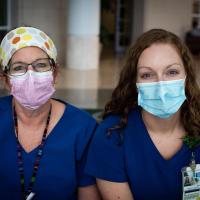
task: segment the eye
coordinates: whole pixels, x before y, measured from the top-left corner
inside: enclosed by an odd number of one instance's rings
[[[43,68],[48,66],[50,65],[46,62],[38,62],[40,63],[36,63],[35,66],[37,68]]]
[[[167,71],[167,75],[171,76],[175,76],[175,75],[179,74],[178,70],[173,69],[169,69],[171,70]]]
[[[144,79],[148,79],[153,77],[155,75],[151,72],[144,72],[146,73],[142,73],[140,76],[140,78]]]
[[[25,69],[25,66],[23,64],[19,63],[20,64],[17,63],[11,66],[11,71],[17,71],[15,72],[21,71]]]
[[[36,61],[32,63],[33,68],[34,66],[35,71],[39,72],[43,72],[48,71],[51,69],[51,65],[50,64],[49,59],[38,59],[40,60],[36,60]]]

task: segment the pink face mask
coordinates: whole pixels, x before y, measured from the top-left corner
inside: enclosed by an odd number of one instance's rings
[[[27,73],[21,76],[13,77],[10,78],[11,88],[11,93],[22,106],[29,109],[34,110],[38,108],[42,105],[46,103],[48,101],[55,91],[54,87],[53,86],[53,76],[52,71],[44,72],[41,73],[28,70]]]

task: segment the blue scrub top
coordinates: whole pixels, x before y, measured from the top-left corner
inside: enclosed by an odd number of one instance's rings
[[[116,115],[109,116],[101,123],[97,130],[90,146],[86,167],[85,171],[91,175],[101,179],[113,182],[128,182],[135,200],[182,200],[182,176],[181,169],[189,164],[191,159],[191,151],[184,143],[180,149],[170,160],[165,160],[159,152],[151,139],[143,122],[140,108],[136,108],[129,113],[127,126],[124,130],[124,142],[120,145],[119,131],[113,131],[111,137],[108,136],[107,129],[119,123],[120,117]],[[196,157],[196,161],[200,164],[200,148],[196,148],[194,151]]]
[[[83,170],[85,166],[86,156],[89,142],[94,131],[97,125],[95,120],[88,114],[78,109],[71,105],[67,104],[63,115],[50,134],[47,138],[46,143],[44,148],[44,152],[33,189],[36,194],[36,200],[73,200],[77,199],[77,187],[86,186],[95,184],[95,179],[89,175],[85,174]],[[0,98],[0,199],[5,200],[21,200],[21,192],[20,179],[18,170],[17,147],[14,126],[12,111],[12,96]],[[29,153],[26,153],[23,149],[23,158],[25,174],[25,187],[27,188],[31,177],[38,147]]]

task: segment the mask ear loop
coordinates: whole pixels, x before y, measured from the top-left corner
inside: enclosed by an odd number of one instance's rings
[[[9,68],[9,66],[11,62],[11,59],[10,59],[6,66],[5,65],[4,70],[2,65],[3,72],[5,76],[11,78],[12,76],[8,74],[10,66]]]
[[[6,66],[5,67],[4,71],[3,69],[2,72],[4,75],[7,75],[9,70],[7,69],[10,67]]]
[[[53,72],[55,72],[56,64],[54,60],[55,59],[49,58],[50,59],[50,63],[52,66],[53,71],[52,69],[53,77],[53,83],[52,83],[55,87],[56,81],[56,73]]]
[[[6,67],[0,66],[0,79],[3,83],[4,88],[8,91],[10,92],[11,88],[11,83],[10,85],[9,79],[12,77],[8,74],[9,68],[9,66],[8,65],[4,66]]]
[[[54,59],[50,58],[49,57],[50,61],[50,64],[54,67],[55,67],[55,63]]]
[[[187,76],[186,77],[185,75],[184,80],[186,83]]]
[[[2,76],[6,77],[7,78],[11,78],[12,76],[8,74],[9,70],[9,66],[7,66],[9,65],[5,66],[4,70],[2,70]]]

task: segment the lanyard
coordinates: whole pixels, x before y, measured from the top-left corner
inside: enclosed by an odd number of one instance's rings
[[[51,106],[48,115],[48,117],[46,122],[46,126],[44,130],[42,140],[40,145],[39,145],[36,157],[32,174],[27,191],[25,191],[24,175],[24,171],[22,155],[22,150],[23,150],[18,138],[18,126],[17,115],[14,107],[14,118],[15,128],[17,139],[17,149],[18,165],[18,169],[20,176],[21,189],[22,193],[23,199],[32,199],[29,197],[35,194],[32,191],[32,189],[36,179],[36,177],[40,163],[41,158],[42,158],[44,146],[45,146],[47,132],[50,119],[51,115]]]

